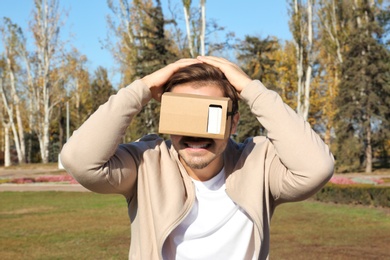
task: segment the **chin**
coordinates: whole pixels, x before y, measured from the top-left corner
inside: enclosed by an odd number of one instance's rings
[[[190,156],[183,154],[179,154],[182,160],[189,168],[198,170],[206,168],[213,160],[206,160],[202,158],[197,158],[193,157],[189,158]]]

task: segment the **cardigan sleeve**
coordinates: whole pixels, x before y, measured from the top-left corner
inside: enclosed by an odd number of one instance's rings
[[[241,93],[242,98],[249,106],[252,112],[267,131],[267,136],[275,148],[276,155],[270,167],[269,178],[270,191],[277,202],[302,200],[307,198],[316,192],[330,179],[333,174],[334,168],[334,159],[328,147],[305,120],[282,101],[281,97],[275,92],[267,89],[260,81],[254,79]]]
[[[102,193],[119,193],[128,197],[132,192],[136,178],[136,163],[135,158],[131,156],[129,152],[119,146],[123,139],[126,130],[133,118],[151,98],[149,89],[142,81],[138,80],[125,88],[119,90],[117,94],[111,96],[107,102],[99,107],[97,111],[92,114],[71,137],[64,146],[59,157],[66,170],[81,184],[92,191]]]

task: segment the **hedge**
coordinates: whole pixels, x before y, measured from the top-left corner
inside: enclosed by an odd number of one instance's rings
[[[318,192],[312,197],[316,200],[326,202],[331,202],[343,204],[365,205],[374,206],[386,207],[390,207],[390,186],[379,186],[363,184],[353,184],[343,185],[328,183]]]

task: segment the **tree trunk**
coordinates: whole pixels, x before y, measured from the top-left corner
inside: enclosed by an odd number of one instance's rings
[[[304,119],[304,120],[308,120],[309,111],[310,107],[310,89],[312,73],[312,68],[314,63],[314,59],[313,48],[312,49],[313,43],[313,34],[312,7],[312,1],[308,0],[307,4],[308,26],[307,36],[308,46],[308,51],[307,49],[308,55],[308,59],[306,73],[306,77],[304,95],[304,105],[301,113]]]
[[[22,160],[20,146],[18,135],[15,124],[13,118],[13,110],[9,102],[6,94],[4,91],[4,86],[1,81],[0,84],[0,92],[2,96],[4,106],[8,116],[7,130],[9,131],[9,128],[11,128],[13,134],[14,140],[15,148],[17,152],[19,162]]]
[[[50,137],[50,133],[49,131],[50,127],[50,122],[48,116],[46,116],[44,124],[44,128],[43,143],[43,153],[44,157],[42,158],[42,162],[44,163],[48,163],[49,161],[49,151]]]
[[[25,163],[25,151],[24,130],[20,110],[20,99],[17,93],[15,85],[15,77],[14,72],[12,69],[11,61],[8,57],[7,59],[7,63],[10,80],[11,91],[11,95],[13,104],[13,106],[15,109],[16,115],[15,115],[17,123],[17,131],[13,118],[12,121],[10,121],[12,125],[11,125],[15,142],[19,164],[21,164]]]
[[[204,56],[205,54],[205,37],[206,19],[206,9],[205,4],[206,0],[201,0],[201,12],[202,16],[201,21],[202,26],[201,31],[200,37],[201,47],[201,55]]]
[[[304,16],[302,13],[300,4],[298,0],[294,0],[294,11],[292,17],[292,29],[294,37],[294,42],[296,50],[297,66],[297,113],[307,120],[308,118],[310,106],[310,88],[312,72],[314,61],[314,56],[312,48],[313,34],[313,28],[312,13],[313,5],[311,0],[307,0],[307,5],[306,12],[308,21],[304,20]],[[307,24],[307,31],[305,29],[305,24]],[[305,39],[307,39],[306,41],[307,49],[305,46]],[[306,62],[307,67],[303,66]],[[306,37],[303,36],[307,33]]]
[[[294,41],[294,44],[296,49],[296,53],[297,65],[296,64],[297,72],[297,114],[301,114],[302,109],[302,105],[303,85],[303,47],[302,43],[303,39],[303,31],[300,18],[300,8],[298,4],[298,0],[294,0],[294,13],[292,18],[293,20],[293,30],[298,31],[296,38]]]
[[[40,143],[42,144],[41,149],[42,150],[41,154],[42,158],[42,163],[48,163],[49,161],[49,154],[50,128],[50,111],[51,113],[50,104],[50,99],[49,95],[50,89],[49,83],[44,83],[46,86],[44,90],[46,94],[45,94],[43,98],[44,106],[43,113],[44,113],[43,117],[42,128],[42,139]]]
[[[373,164],[372,159],[372,150],[371,131],[371,127],[369,122],[368,125],[366,128],[366,144],[365,151],[366,163],[365,172],[368,173],[372,173]]]
[[[9,132],[10,124],[5,124],[7,125],[4,125],[5,148],[4,155],[4,166],[6,167],[11,166],[12,163],[11,162],[10,144]]]
[[[326,128],[324,138],[325,145],[326,143],[329,147],[331,144],[331,128],[330,124],[326,124]]]
[[[194,55],[193,40],[192,38],[190,26],[190,9],[191,1],[185,1],[183,0],[184,15],[186,24],[186,30],[187,34],[188,46],[190,53],[190,54],[193,59]]]

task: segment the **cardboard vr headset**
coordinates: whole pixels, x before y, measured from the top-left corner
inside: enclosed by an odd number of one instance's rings
[[[212,97],[199,95],[176,93],[167,92],[162,95],[160,114],[159,133],[177,135],[218,139],[226,139],[230,134],[230,129],[232,117],[228,115],[232,115],[232,101],[226,97]]]

